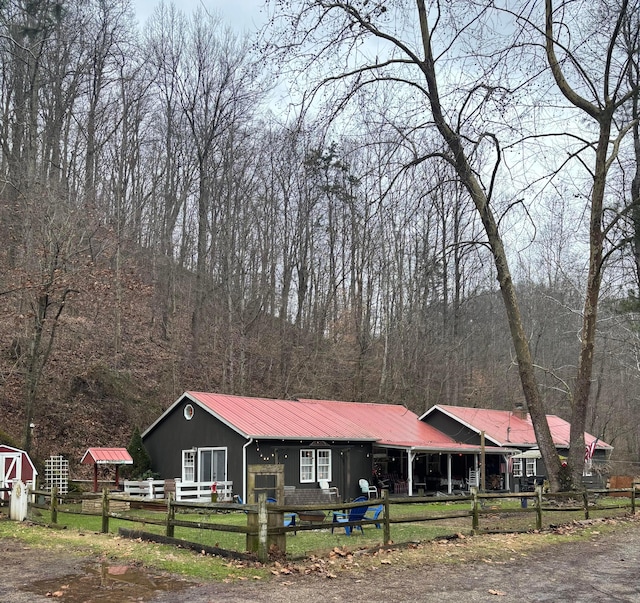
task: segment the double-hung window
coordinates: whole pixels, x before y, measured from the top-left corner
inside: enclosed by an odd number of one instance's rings
[[[534,458],[531,459],[527,458],[526,461],[526,476],[528,477],[532,477],[536,475],[536,459]]]
[[[513,476],[516,477],[522,477],[523,475],[523,466],[521,457],[516,459],[512,459]]]
[[[331,449],[318,449],[317,452],[317,480],[324,480],[331,481],[332,477],[331,454]]]
[[[315,482],[315,450],[311,449],[302,449],[300,452],[300,483],[310,483]]]
[[[324,480],[331,481],[332,477],[332,461],[330,449],[302,449],[300,452],[300,483],[313,483],[320,480]]]

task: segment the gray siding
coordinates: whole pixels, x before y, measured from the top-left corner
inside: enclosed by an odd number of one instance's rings
[[[244,437],[217,420],[194,403],[194,414],[191,420],[184,419],[184,406],[190,401],[186,399],[179,404],[142,440],[152,460],[152,469],[164,479],[182,477],[182,450],[205,447],[227,447],[227,479],[234,482],[234,494],[240,494],[242,487],[242,447],[247,441]]]
[[[456,420],[436,410],[423,419],[427,423],[452,438],[459,443],[474,445],[480,445],[481,441],[480,435],[476,432],[468,428]]]
[[[329,486],[338,488],[343,500],[348,500],[356,497],[361,494],[358,484],[360,479],[365,478],[371,482],[373,466],[372,443],[327,442],[327,446],[312,446],[311,442],[269,441],[262,440],[247,447],[247,464],[271,464],[276,463],[285,465],[285,485],[294,486],[299,489],[311,489],[318,488],[317,481],[313,483],[300,483],[300,450],[311,448],[330,449],[332,462],[332,479]]]

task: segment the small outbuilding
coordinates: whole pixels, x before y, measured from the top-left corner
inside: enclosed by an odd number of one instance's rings
[[[94,493],[98,491],[98,466],[107,466],[111,465],[115,467],[115,483],[116,489],[119,485],[119,467],[122,465],[129,465],[133,464],[133,460],[126,448],[89,448],[82,457],[81,464],[94,465],[93,489]]]
[[[32,489],[36,489],[36,478],[38,473],[34,465],[27,452],[4,444],[0,444],[0,500],[8,500],[13,481],[20,480]]]

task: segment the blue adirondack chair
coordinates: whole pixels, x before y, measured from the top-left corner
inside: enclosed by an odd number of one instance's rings
[[[368,505],[363,505],[365,506],[351,508],[348,513],[333,512],[332,533],[335,527],[339,527],[339,524],[343,523],[359,521],[363,520],[368,509]],[[352,526],[346,525],[344,527],[346,535],[350,536],[352,531]],[[365,496],[356,498],[353,502],[364,502],[368,500]],[[354,529],[359,529],[363,534],[363,526],[353,526]]]
[[[365,515],[365,519],[370,519],[377,520],[381,514],[384,508],[384,504],[381,504],[373,507],[370,507]],[[375,526],[379,529],[381,528],[381,524],[376,522]]]

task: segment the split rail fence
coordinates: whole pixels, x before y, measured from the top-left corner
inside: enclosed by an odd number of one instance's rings
[[[637,503],[636,498],[638,483],[631,488],[592,490],[582,492],[544,493],[540,487],[534,492],[489,494],[472,490],[468,496],[407,497],[389,498],[386,494],[380,499],[347,503],[300,505],[295,506],[267,503],[266,493],[258,493],[258,504],[240,504],[228,502],[201,502],[177,501],[171,496],[164,501],[153,500],[110,493],[105,489],[101,495],[83,496],[81,511],[63,511],[87,515],[97,515],[102,517],[101,531],[108,534],[110,519],[162,526],[167,541],[173,539],[176,527],[239,533],[246,535],[246,551],[257,555],[261,561],[266,561],[270,550],[274,547],[285,554],[287,534],[312,530],[323,530],[348,526],[352,528],[374,524],[382,528],[382,544],[392,542],[392,525],[437,521],[449,519],[470,520],[472,533],[476,534],[491,531],[481,529],[481,517],[496,514],[495,503],[499,500],[519,499],[520,506],[505,508],[504,514],[536,513],[536,529],[542,529],[545,513],[578,512],[587,520],[594,511],[625,510],[635,515]],[[332,517],[333,512],[347,513],[350,509],[366,506],[370,507],[383,506],[383,512],[375,519],[367,518],[357,521],[314,523],[310,522],[285,525],[285,517],[300,516],[321,512],[325,517]],[[51,524],[57,524],[59,506],[63,500],[55,488],[51,491],[33,491],[34,507],[49,510]],[[446,511],[418,510],[411,514],[402,514],[402,508],[407,505],[459,503],[468,501],[470,509]],[[246,525],[234,525],[223,520],[229,512],[246,513]],[[215,521],[197,521],[181,519],[176,515],[195,513],[216,517]],[[158,512],[152,517],[136,513],[136,509],[152,510]],[[198,548],[206,550],[206,546],[198,544]]]

